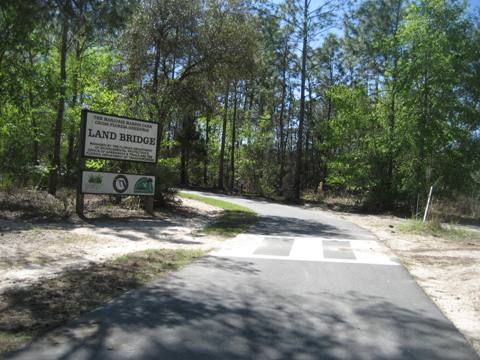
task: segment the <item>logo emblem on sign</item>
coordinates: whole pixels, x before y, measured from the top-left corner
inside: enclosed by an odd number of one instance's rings
[[[137,181],[134,186],[134,190],[136,193],[151,194],[154,192],[153,186],[153,182],[151,178],[143,177],[138,180]]]
[[[113,188],[119,193],[123,193],[128,189],[128,185],[129,185],[127,177],[123,175],[118,175],[114,178],[113,183]]]

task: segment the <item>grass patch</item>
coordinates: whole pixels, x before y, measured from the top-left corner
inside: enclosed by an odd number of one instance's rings
[[[424,235],[428,235],[447,239],[456,240],[480,240],[480,232],[474,231],[470,231],[458,228],[454,226],[446,225],[440,223],[435,221],[429,221],[425,223],[421,221],[415,220],[410,220],[405,222],[398,225],[398,230],[402,232],[409,233]]]
[[[252,214],[256,214],[254,211],[248,208],[229,202],[213,198],[206,197],[190,193],[180,192],[178,195],[183,198],[185,198],[200,201],[207,204],[220,208],[227,211],[236,211],[248,213]]]
[[[33,338],[76,318],[83,313],[106,303],[114,298],[131,289],[137,288],[149,282],[168,271],[174,270],[189,263],[193,259],[203,255],[203,251],[161,249],[144,251],[128,254],[111,261],[99,264],[93,264],[85,268],[65,271],[62,275],[51,279],[42,280],[28,287],[8,291],[0,296],[0,355],[19,347]]]
[[[226,238],[233,237],[245,231],[257,221],[257,214],[252,210],[248,208],[222,200],[206,197],[188,193],[180,192],[179,197],[200,201],[213,206],[220,208],[224,210],[223,214],[217,219],[204,227],[203,232],[207,234],[220,236]]]
[[[217,235],[225,238],[229,238],[234,237],[239,234],[244,232],[252,225],[256,222],[257,218],[255,214],[242,212],[243,211],[229,211],[224,212],[221,217],[210,224],[207,225],[203,230],[206,234]]]

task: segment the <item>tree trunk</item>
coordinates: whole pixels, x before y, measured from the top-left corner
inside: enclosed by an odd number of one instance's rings
[[[212,112],[208,111],[206,119],[206,128],[205,147],[206,151],[204,159],[203,181],[204,186],[208,186],[208,167],[209,153],[208,149],[209,141],[209,137],[210,127],[209,129],[210,123],[211,113]]]
[[[286,140],[285,148],[287,153],[287,150],[290,154],[292,152],[294,147],[294,143],[293,134],[294,132],[292,128],[292,122],[294,110],[294,97],[292,91],[292,89],[290,89],[289,100],[288,112],[287,117],[287,122],[286,126],[287,128],[287,132],[285,136]],[[293,189],[288,189],[291,190]]]
[[[417,199],[426,191],[426,177],[424,172],[425,168],[424,167],[426,139],[427,133],[427,124],[429,120],[429,79],[428,67],[425,65],[429,63],[430,57],[428,53],[424,57],[423,82],[423,87],[421,91],[421,115],[419,119],[417,140],[418,144],[418,149],[417,162],[415,170],[417,193]]]
[[[66,0],[63,12],[62,33],[61,38],[60,61],[60,81],[61,81],[56,122],[55,121],[54,142],[54,146],[50,172],[48,191],[50,194],[55,195],[57,188],[58,177],[60,168],[60,159],[61,143],[62,127],[64,119],[66,84],[66,62],[67,52],[68,30],[69,26],[68,21],[68,5],[70,0]]]
[[[389,135],[390,143],[388,164],[387,175],[387,184],[390,195],[388,198],[392,200],[391,206],[393,206],[393,198],[392,194],[393,190],[393,183],[395,163],[395,149],[393,148],[395,139],[395,133],[396,121],[395,112],[396,104],[397,78],[398,56],[397,48],[396,47],[393,56],[393,64],[391,82],[391,99],[389,113]],[[401,0],[397,2],[395,22],[394,29],[394,33],[393,33],[395,41],[393,46],[397,47],[397,35],[398,29],[400,22],[400,15],[402,4]]]
[[[285,175],[285,150],[284,127],[284,115],[285,109],[286,87],[287,59],[288,53],[288,43],[289,42],[285,41],[285,45],[282,64],[283,65],[282,74],[282,85],[281,104],[279,116],[279,138],[280,145],[279,158],[278,160],[280,165],[279,178],[278,183],[280,188],[282,187],[283,179]]]
[[[33,165],[39,165],[39,150],[38,129],[37,120],[34,113],[32,111],[31,116],[31,123],[33,135]],[[30,109],[33,110],[35,104],[34,99],[34,95],[31,87],[29,87],[29,101]],[[29,56],[30,66],[33,68],[34,63],[33,54],[29,51]]]
[[[333,61],[334,57],[334,51],[332,50],[330,54],[329,67],[329,91],[334,85],[334,65]],[[328,94],[327,97],[327,122],[330,122],[332,114],[332,98],[330,94]]]
[[[224,114],[222,130],[221,144],[219,164],[218,186],[219,190],[224,188],[224,165],[225,149],[226,133],[227,129],[228,111],[228,106],[229,86],[229,82],[227,82],[224,105]]]
[[[69,130],[68,144],[67,161],[67,168],[70,175],[74,166],[75,154],[75,146],[74,148],[75,139],[76,127],[72,125]],[[77,66],[73,75],[73,89],[72,106],[76,106],[78,98],[78,77],[80,69]],[[76,65],[79,66],[81,55],[81,51],[80,46],[77,42],[77,46],[75,52]]]
[[[188,169],[191,141],[193,133],[195,118],[191,112],[188,112],[183,115],[181,130],[182,134],[181,139],[181,169],[180,173],[182,185],[188,185],[189,183]]]
[[[181,148],[181,159],[180,183],[183,185],[187,185],[188,180],[187,169],[186,170],[187,164],[187,148],[186,144],[182,141]]]
[[[308,81],[308,95],[309,99],[308,104],[308,110],[306,118],[305,151],[305,159],[304,180],[301,185],[305,188],[309,188],[308,187],[312,177],[312,167],[313,163],[312,154],[309,152],[313,150],[313,137],[311,136],[312,128],[311,130],[312,125],[313,105],[312,94],[311,81],[309,76]]]
[[[297,202],[300,200],[301,190],[302,162],[303,156],[302,157],[304,123],[305,113],[305,93],[306,71],[306,61],[308,48],[308,9],[309,1],[305,0],[304,3],[303,26],[302,32],[303,38],[301,72],[301,82],[300,105],[299,119],[296,154],[296,162],[294,182],[294,198]]]
[[[325,156],[323,163],[321,167],[320,181],[325,185],[328,174],[328,168],[329,150],[325,150],[327,151],[322,151],[322,155]],[[328,91],[334,86],[334,66],[333,62],[334,52],[332,51],[330,55],[329,72],[329,84]],[[332,117],[333,109],[332,97],[329,94],[327,97],[327,113],[326,117],[327,127],[328,127]],[[321,133],[319,136],[319,140],[323,142],[325,138],[321,139]]]
[[[390,141],[389,148],[388,160],[387,173],[387,188],[389,193],[391,193],[393,189],[394,162],[394,149],[392,149],[395,140],[394,136],[395,130],[395,84],[392,84],[392,90],[390,106],[389,115],[389,137]],[[387,196],[389,200],[393,201],[392,196]]]
[[[160,109],[160,104],[159,104],[157,96],[158,92],[158,75],[160,63],[160,52],[158,48],[158,43],[156,43],[155,47],[154,66],[152,78],[152,93],[151,95],[153,104],[155,104],[156,111],[156,115],[158,116],[161,110]],[[161,118],[157,120],[161,121]]]
[[[237,83],[238,85],[237,79],[234,84],[234,94],[233,115],[232,119],[231,148],[231,164],[230,168],[231,172],[230,186],[230,190],[232,193],[234,188],[235,170],[235,153],[236,131],[236,127],[237,105]]]

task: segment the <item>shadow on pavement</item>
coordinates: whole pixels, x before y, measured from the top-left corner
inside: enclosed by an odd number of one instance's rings
[[[81,320],[12,355],[6,359],[86,359],[194,359],[198,360],[227,359],[353,359],[477,359],[473,352],[451,324],[445,318],[420,310],[410,310],[382,296],[362,294],[356,291],[341,293],[328,293],[313,289],[303,293],[285,292],[283,285],[267,284],[258,276],[266,269],[253,262],[208,257],[139,291],[130,292],[104,307],[90,313]],[[209,279],[209,274],[218,277]]]
[[[287,236],[300,237],[304,236],[313,237],[336,238],[349,239],[355,239],[356,235],[351,232],[332,225],[313,220],[278,216],[260,216],[258,222],[248,230],[248,233],[260,235],[264,234],[270,236]]]

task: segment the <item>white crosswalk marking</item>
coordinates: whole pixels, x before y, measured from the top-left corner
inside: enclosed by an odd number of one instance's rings
[[[388,249],[377,241],[368,240],[335,239],[319,237],[295,237],[288,256],[268,255],[268,249],[264,248],[264,240],[267,236],[252,234],[242,234],[231,240],[226,241],[220,249],[212,253],[213,256],[226,257],[232,257],[285,260],[351,263],[386,265],[399,265],[398,260],[390,253]],[[354,255],[353,259],[342,257],[342,253],[353,253]],[[261,254],[255,254],[255,251],[262,245],[263,249]],[[325,244],[328,244],[328,251],[325,251]],[[270,243],[272,238],[268,237]]]
[[[323,257],[323,241],[315,239],[309,238],[296,238],[295,240],[289,256],[295,259],[311,260],[312,261],[318,260],[320,256]]]

